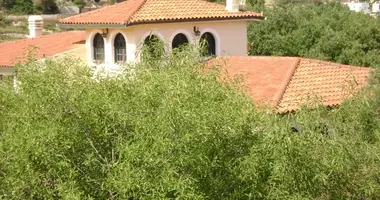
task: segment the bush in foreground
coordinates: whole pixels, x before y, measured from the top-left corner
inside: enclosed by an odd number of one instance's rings
[[[50,61],[42,65],[32,62],[18,68],[19,87],[17,91],[5,82],[0,89],[0,198],[9,199],[228,199],[314,199],[379,198],[379,170],[378,113],[370,111],[378,105],[374,100],[360,100],[348,102],[341,107],[331,111],[323,108],[308,110],[282,116],[262,113],[256,110],[248,97],[242,93],[237,81],[220,84],[221,76],[218,70],[210,70],[207,74],[201,73],[202,65],[192,53],[179,51],[167,58],[165,62],[150,60],[133,67],[133,74],[129,69],[115,78],[100,78],[94,79],[90,69],[72,60],[57,62]],[[303,127],[301,132],[291,132],[290,123],[296,123]]]

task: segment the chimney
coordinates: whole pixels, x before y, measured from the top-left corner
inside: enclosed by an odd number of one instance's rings
[[[239,7],[240,10],[245,10],[246,8],[246,0],[240,0]]]
[[[33,38],[42,36],[43,32],[43,20],[41,16],[37,15],[31,15],[33,16],[29,16],[28,20],[29,26],[29,38]]]
[[[271,8],[275,5],[275,1],[277,0],[265,0],[264,5],[267,7]]]
[[[226,0],[226,10],[228,10],[230,12],[239,12],[239,9],[241,0]]]

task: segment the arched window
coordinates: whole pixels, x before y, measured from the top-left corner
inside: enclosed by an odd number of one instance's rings
[[[216,44],[214,36],[211,33],[207,32],[201,35],[200,42],[203,49],[204,50],[203,55],[205,56],[209,56],[216,55]]]
[[[126,60],[126,42],[124,36],[120,33],[118,33],[115,38],[114,43],[114,44],[115,62],[125,62]]]
[[[149,35],[149,36],[145,38],[142,51],[142,56],[145,57],[150,57],[158,59],[163,55],[165,51],[164,48],[164,43],[155,35]]]
[[[189,43],[187,38],[184,34],[180,33],[178,34],[173,38],[172,45],[172,49],[178,48],[179,47],[183,45],[185,45]]]
[[[99,61],[104,61],[104,41],[102,36],[98,33],[97,33],[94,38],[93,41],[94,60]]]

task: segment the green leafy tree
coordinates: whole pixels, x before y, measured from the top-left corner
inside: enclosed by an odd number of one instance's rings
[[[218,68],[218,64],[205,67],[195,49],[187,48],[164,57],[147,57],[137,65],[128,65],[118,74],[111,78],[100,74],[94,74],[89,67],[75,59],[35,61],[31,53],[31,62],[17,67],[19,86],[14,91],[12,78],[0,82],[0,162],[0,199],[327,199],[380,199],[380,142],[379,109],[380,102],[379,71],[374,72],[370,86],[353,100],[348,100],[337,109],[327,109],[323,106],[312,109],[302,108],[299,112],[279,115],[262,112],[256,109],[249,97],[245,95],[239,81],[228,77]],[[293,123],[301,127],[297,132],[292,130]]]
[[[33,14],[37,12],[36,8],[33,3],[32,0],[3,0],[0,2],[2,8],[10,12],[16,13],[19,14]]]
[[[32,1],[33,0],[16,0],[15,4],[14,5],[11,10],[11,11],[15,13],[32,14],[36,13],[36,9]]]
[[[380,32],[380,21],[377,19],[363,13],[352,12],[346,7],[338,3],[320,4],[281,4],[265,12],[266,20],[259,22],[250,24],[248,35],[250,44],[249,55],[267,55],[298,56],[319,59],[353,65],[368,66],[376,67],[380,65],[380,44],[379,40]]]
[[[0,3],[1,3],[1,7],[5,9],[9,9],[8,10],[12,8],[15,3],[15,1],[13,0],[1,0]]]

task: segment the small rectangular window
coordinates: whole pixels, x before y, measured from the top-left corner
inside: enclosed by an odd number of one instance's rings
[[[101,61],[105,60],[104,59],[104,48],[96,48],[95,46],[94,51],[95,51],[94,54],[94,60]]]
[[[119,48],[115,50],[116,56],[116,62],[125,62],[126,60],[126,53],[125,49],[121,49]]]

